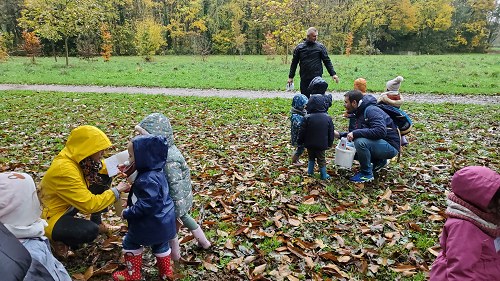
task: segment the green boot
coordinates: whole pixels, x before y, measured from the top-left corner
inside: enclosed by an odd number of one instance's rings
[[[314,174],[314,170],[315,162],[313,161],[309,161],[308,164],[308,174],[311,176],[315,175]]]
[[[330,178],[330,176],[328,173],[327,175],[326,166],[322,167],[320,169],[320,175],[322,180],[326,180]]]

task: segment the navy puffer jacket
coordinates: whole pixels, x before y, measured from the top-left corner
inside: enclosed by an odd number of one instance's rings
[[[377,102],[376,98],[371,95],[365,95],[362,99],[355,113],[356,119],[352,132],[355,139],[360,137],[364,138],[377,140],[378,139],[384,139],[396,149],[400,151],[400,138],[397,129],[389,115],[388,115],[381,109],[375,106]],[[345,133],[340,135],[343,136],[348,135]]]
[[[156,136],[148,135],[134,138],[132,142],[134,151],[135,163],[138,173],[130,191],[127,203],[128,208],[124,210],[123,217],[128,220],[128,235],[131,240],[138,244],[145,245],[151,245],[166,242],[175,237],[176,231],[174,204],[169,194],[169,189],[163,168],[165,167],[168,151],[168,146],[166,138],[162,136]]]
[[[309,149],[320,150],[325,150],[332,146],[334,138],[334,125],[332,119],[327,113],[328,108],[331,103],[328,96],[322,95],[311,95],[307,104],[306,107],[308,113],[304,118],[299,134],[298,143]]]

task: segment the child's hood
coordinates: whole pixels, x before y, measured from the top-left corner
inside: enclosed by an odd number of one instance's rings
[[[325,94],[326,91],[328,87],[328,83],[320,76],[315,76],[311,81],[308,87],[308,91],[312,94]]]
[[[166,139],[164,136],[142,135],[144,136],[137,136],[132,140],[134,153],[135,165],[138,171],[161,169],[165,166],[168,153],[168,147]]]
[[[452,190],[457,196],[479,208],[483,211],[486,211],[488,206],[496,192],[500,189],[500,175],[494,171],[488,168],[480,166],[469,166],[471,167],[466,167],[456,172],[452,177],[451,186]]]
[[[160,113],[152,113],[142,120],[138,125],[148,133],[152,135],[160,135],[166,137],[167,142],[169,147],[175,144],[174,143],[173,130],[168,118],[164,115]]]
[[[292,107],[298,110],[302,110],[307,103],[308,102],[308,98],[304,95],[302,94],[296,94],[293,98],[292,103]]]
[[[331,106],[331,95],[326,95],[314,94],[316,95],[311,95],[308,101],[306,108],[308,113],[326,113],[328,110],[329,106]]]

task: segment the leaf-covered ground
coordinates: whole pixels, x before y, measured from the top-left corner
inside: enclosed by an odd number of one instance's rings
[[[438,237],[444,222],[445,198],[450,177],[457,169],[469,165],[486,165],[498,171],[500,167],[499,144],[500,105],[483,106],[440,104],[406,104],[405,108],[411,115],[415,123],[414,131],[408,136],[410,144],[403,152],[400,163],[393,162],[379,176],[375,182],[364,185],[354,185],[346,179],[353,173],[333,167],[334,150],[327,151],[328,171],[333,179],[324,181],[306,176],[306,168],[297,168],[289,164],[293,149],[289,144],[289,99],[236,99],[154,96],[147,95],[38,93],[34,92],[0,92],[0,171],[15,170],[31,173],[38,182],[64,144],[69,132],[78,125],[88,124],[97,126],[107,133],[114,145],[109,154],[123,150],[136,124],[151,112],[161,112],[171,118],[177,145],[186,158],[191,169],[195,199],[192,214],[202,225],[213,244],[210,250],[200,250],[186,229],[181,229],[183,263],[176,265],[177,278],[188,280],[424,280],[439,248]],[[76,255],[63,262],[77,280],[109,280],[111,272],[119,266],[122,232],[102,236],[96,242],[75,250]],[[336,129],[345,130],[348,121],[340,117],[343,110],[341,102],[336,102],[330,110]],[[155,280],[156,270],[151,252],[145,254],[144,280]],[[104,217],[111,225],[125,224],[111,209]]]

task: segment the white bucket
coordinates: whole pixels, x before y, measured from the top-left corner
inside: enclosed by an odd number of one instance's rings
[[[352,166],[354,158],[356,152],[355,148],[350,146],[346,146],[346,149],[341,149],[338,145],[335,150],[335,152],[336,150],[334,164],[344,168],[350,169]]]

